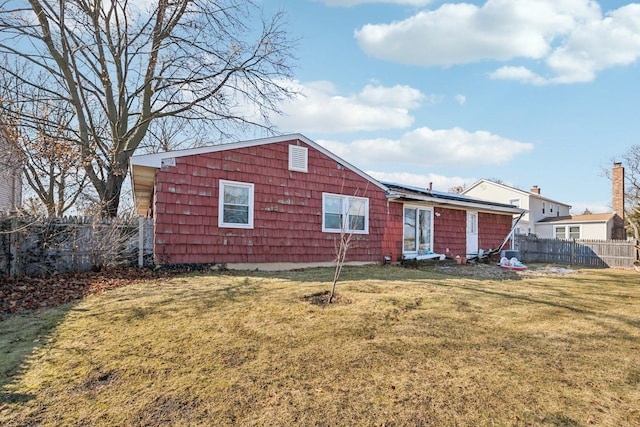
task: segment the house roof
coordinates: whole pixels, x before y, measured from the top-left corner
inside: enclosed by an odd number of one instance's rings
[[[464,195],[440,192],[399,184],[383,183],[375,179],[313,141],[300,134],[291,134],[279,136],[182,150],[134,156],[130,158],[130,169],[137,214],[145,217],[152,197],[157,170],[161,168],[164,162],[183,157],[270,144],[298,140],[319,151],[385,191],[389,200],[427,202],[439,206],[445,206],[514,214],[519,214],[526,211],[511,205],[476,199]]]
[[[555,217],[550,217],[542,219],[537,223],[553,223],[557,224],[568,223],[596,223],[607,222],[613,219],[615,215],[614,213],[602,213],[600,214],[576,215],[569,216]]]
[[[459,207],[495,212],[499,212],[511,214],[520,214],[527,211],[512,205],[482,200],[473,198],[459,194],[440,192],[432,190],[399,184],[391,183],[383,183],[389,190],[389,198],[394,200],[403,201],[418,201],[429,202],[439,206],[450,207]]]
[[[550,203],[563,205],[571,208],[571,205],[551,199],[542,196],[542,195],[510,186],[485,179],[481,179],[462,192],[463,194],[476,187],[482,184],[488,184],[510,190],[529,197],[533,197]]]
[[[197,148],[150,154],[133,156],[130,160],[130,169],[137,214],[145,216],[151,200],[157,170],[162,167],[163,161],[182,157],[244,148],[296,140],[301,141],[339,163],[383,190],[389,191],[384,185],[367,174],[303,135],[297,133],[266,138],[207,146]]]

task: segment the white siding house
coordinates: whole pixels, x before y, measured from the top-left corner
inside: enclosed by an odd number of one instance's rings
[[[570,216],[570,205],[540,196],[540,187],[534,186],[530,191],[526,191],[488,180],[482,179],[463,191],[462,194],[474,198],[496,202],[510,204],[528,211],[519,222],[516,231],[519,234],[539,234],[538,225],[543,220]]]
[[[600,240],[623,240],[627,237],[624,227],[624,203],[625,195],[624,190],[625,184],[624,169],[621,163],[614,163],[612,173],[612,212],[586,215],[570,215],[571,206],[565,203],[558,202],[541,196],[539,187],[534,185],[530,191],[524,191],[516,188],[486,180],[480,180],[461,193],[478,199],[511,204],[529,211],[519,223],[516,233],[521,234],[534,234],[542,238]]]
[[[0,212],[9,212],[21,208],[22,204],[22,190],[21,167],[20,163],[11,155],[4,137],[0,134],[0,167]]]
[[[604,214],[576,215],[567,217],[553,218],[547,218],[536,224],[537,235],[541,238],[576,239],[601,240],[609,240],[613,238],[613,232],[615,213],[606,213]]]

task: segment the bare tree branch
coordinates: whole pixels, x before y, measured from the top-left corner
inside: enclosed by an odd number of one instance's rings
[[[286,83],[292,77],[291,68],[293,43],[286,30],[285,17],[281,12],[260,21],[261,9],[251,0],[159,0],[146,4],[144,11],[137,2],[70,0],[51,2],[36,0],[0,1],[0,50],[10,61],[0,65],[0,71],[20,79],[24,90],[16,99],[24,103],[35,88],[55,101],[70,104],[75,114],[65,135],[72,135],[80,153],[85,175],[99,196],[105,215],[117,215],[122,184],[127,174],[129,159],[145,140],[153,138],[155,123],[174,121],[202,122],[203,126],[189,126],[192,132],[218,132],[218,139],[224,139],[237,130],[251,125],[272,132],[269,116],[280,111],[280,101],[293,95]],[[44,118],[25,115],[20,117],[26,127],[37,128],[36,123]],[[200,139],[203,134],[188,136],[191,141]],[[44,82],[38,79],[44,72],[48,77]]]

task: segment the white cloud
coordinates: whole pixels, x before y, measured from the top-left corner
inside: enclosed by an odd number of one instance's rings
[[[459,94],[455,96],[456,102],[458,102],[458,104],[462,106],[466,104],[466,96]]]
[[[433,0],[323,0],[326,5],[332,6],[336,6],[349,7],[360,4],[377,3],[384,3],[404,5],[419,6],[424,6],[431,3]]]
[[[363,89],[355,98],[365,103],[371,105],[384,105],[393,107],[412,109],[418,108],[426,97],[418,90],[405,85],[396,85],[392,87],[385,87],[378,85],[366,85]]]
[[[358,94],[340,95],[338,90],[331,82],[321,81],[302,84],[296,81],[290,84],[291,88],[301,94],[281,107],[285,115],[272,117],[272,122],[284,131],[331,133],[362,131],[371,131],[387,129],[405,129],[413,124],[414,118],[410,113],[411,109],[418,108],[427,97],[418,90],[407,86],[398,85],[387,87],[376,84],[367,85]]]
[[[490,78],[498,80],[514,80],[537,85],[546,85],[548,81],[525,67],[519,66],[520,67],[506,66],[488,74]]]
[[[367,173],[379,181],[400,184],[409,185],[424,188],[428,188],[431,183],[433,190],[447,192],[451,189],[458,186],[469,186],[478,180],[474,178],[448,177],[437,174],[430,173],[425,175],[400,172],[395,172],[391,173],[387,172],[367,171]]]
[[[486,59],[507,60],[518,57],[541,58],[548,54],[550,47],[549,42],[555,35],[569,32],[579,19],[591,19],[599,14],[599,8],[587,1],[564,0],[489,0],[481,7],[466,3],[446,4],[433,11],[423,11],[405,20],[388,24],[367,24],[355,33],[356,40],[367,53],[373,56],[405,63],[428,66],[437,65],[450,65],[475,62]],[[582,8],[575,7],[576,2],[590,5]]]
[[[489,0],[481,6],[465,3],[447,3],[432,11],[423,11],[405,20],[386,24],[368,24],[355,32],[355,37],[360,46],[367,54],[382,59],[424,66],[449,66],[476,62],[484,60],[509,61],[517,58],[538,61],[547,66],[547,71],[542,75],[522,66],[505,66],[490,74],[491,78],[516,80],[531,84],[552,84],[586,82],[593,80],[599,71],[611,67],[635,63],[640,56],[640,4],[630,4],[612,11],[603,17],[599,4],[592,0]]]
[[[399,139],[361,139],[348,144],[332,141],[317,141],[329,150],[346,159],[357,159],[359,163],[383,163],[416,164],[422,167],[447,166],[453,165],[459,167],[468,166],[504,164],[518,155],[532,151],[534,145],[509,139],[484,131],[470,132],[457,127],[443,130],[433,130],[423,127],[406,133]]]

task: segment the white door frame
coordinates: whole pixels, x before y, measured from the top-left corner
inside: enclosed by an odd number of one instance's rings
[[[474,255],[478,253],[478,211],[467,211],[466,232],[466,248],[467,256]]]

